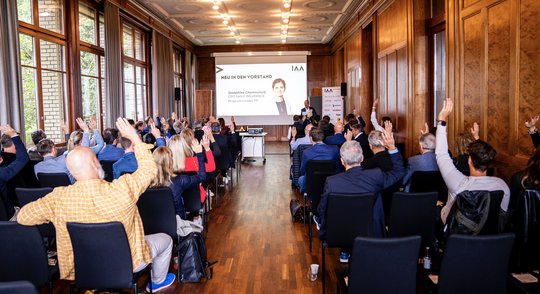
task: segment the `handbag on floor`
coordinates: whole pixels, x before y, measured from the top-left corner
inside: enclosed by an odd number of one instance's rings
[[[210,263],[207,259],[207,253],[204,239],[201,233],[193,232],[183,238],[179,245],[179,257],[178,255],[179,268],[178,277],[180,281],[184,283],[191,282],[199,282],[203,278],[211,279],[213,275],[213,270],[212,266],[217,263],[217,261]]]
[[[304,220],[304,212],[305,208],[299,201],[295,199],[291,199],[290,204],[290,210],[293,221],[299,222],[303,222]]]

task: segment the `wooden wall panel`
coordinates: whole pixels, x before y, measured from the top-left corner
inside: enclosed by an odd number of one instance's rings
[[[377,20],[378,20],[378,52],[384,51],[400,43],[403,43],[407,41],[407,0],[395,0],[385,9],[379,12]]]
[[[196,90],[195,93],[195,111],[194,111],[196,119],[208,117],[211,115],[214,115],[213,106],[213,90]]]
[[[400,139],[403,139],[407,137],[407,121],[410,120],[412,124],[412,118],[407,116],[407,102],[408,98],[407,75],[407,51],[405,47],[403,47],[397,50],[397,79],[396,112],[397,117],[396,122],[397,132]],[[414,141],[417,138],[413,132],[410,139]]]
[[[481,123],[481,118],[482,114],[481,109],[481,104],[483,92],[484,74],[483,66],[484,66],[483,58],[484,44],[484,35],[482,15],[479,13],[468,18],[463,21],[463,71],[463,104],[465,116],[464,121],[464,127],[471,126],[473,122],[477,122]]]
[[[463,7],[465,8],[476,3],[480,1],[481,0],[463,0]]]
[[[518,8],[520,13],[519,24],[519,42],[520,46],[519,55],[519,109],[519,115],[517,120],[519,133],[518,140],[519,155],[528,157],[532,151],[532,145],[523,125],[524,122],[534,115],[540,115],[540,100],[539,96],[540,90],[540,41],[539,37],[540,27],[540,19],[538,16],[540,12],[540,1],[536,0],[521,0]]]
[[[487,109],[489,118],[495,117],[498,119],[488,119],[484,122],[487,124],[487,141],[499,152],[510,153],[508,141],[509,135],[512,130],[508,127],[500,127],[502,126],[510,126],[509,111],[510,78],[509,74],[510,66],[509,62],[510,50],[510,15],[508,12],[510,9],[510,1],[508,0],[488,9],[488,52],[487,56],[488,60],[488,104]]]
[[[386,94],[387,107],[387,111],[385,115],[390,116],[394,122],[396,121],[397,107],[396,108],[397,92],[397,52],[393,51],[387,55],[387,74],[386,81],[383,82],[386,83],[387,95]],[[384,81],[380,81],[381,83]]]
[[[202,57],[197,59],[198,67],[198,78],[199,84],[198,89],[210,90],[215,91],[215,59],[212,57]]]
[[[378,87],[379,108],[378,111],[379,118],[384,115],[388,114],[387,101],[387,83],[386,85],[387,77],[387,60],[386,56],[378,58]]]

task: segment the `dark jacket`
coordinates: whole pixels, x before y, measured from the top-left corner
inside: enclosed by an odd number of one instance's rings
[[[206,180],[206,173],[204,161],[204,153],[196,153],[199,167],[198,175],[185,175],[181,174],[171,179],[172,183],[170,187],[173,194],[173,200],[176,214],[185,220],[185,213],[184,204],[183,200],[182,195],[185,190],[195,186]]]
[[[373,152],[371,150],[369,146],[369,142],[368,137],[364,132],[362,132],[353,140],[356,140],[361,145],[364,157],[364,160],[367,159],[371,158],[373,156]]]
[[[383,235],[384,217],[384,213],[381,198],[378,194],[382,190],[392,185],[400,180],[405,174],[405,168],[404,168],[401,155],[398,152],[390,155],[393,165],[392,171],[384,172],[378,168],[366,170],[359,166],[351,168],[345,172],[327,178],[322,196],[318,207],[318,211],[320,219],[320,228],[319,235],[324,238],[325,232],[325,219],[328,200],[328,196],[332,193],[353,194],[376,193],[376,198],[373,209],[373,235],[379,237]]]
[[[8,198],[7,197],[6,186],[7,182],[17,175],[24,167],[29,160],[29,157],[24,145],[18,135],[12,138],[16,148],[16,155],[15,160],[6,166],[0,167],[0,201],[5,202],[0,207],[5,207],[11,211],[0,211],[0,220],[7,220],[12,215],[12,211],[13,207],[8,207],[6,206]]]
[[[342,133],[338,133],[331,136],[326,137],[324,141],[327,145],[334,145],[340,147],[346,140],[343,134]]]
[[[369,159],[363,161],[361,165],[363,169],[369,169],[380,168],[382,171],[387,172],[391,170],[393,166],[393,164],[390,155],[387,150],[384,150],[373,155],[373,157]]]
[[[340,166],[339,157],[340,159],[339,151],[336,146],[328,145],[322,143],[318,143],[305,150],[304,149],[300,170],[300,175],[306,175],[307,162],[310,160],[336,160],[336,170],[339,170]]]

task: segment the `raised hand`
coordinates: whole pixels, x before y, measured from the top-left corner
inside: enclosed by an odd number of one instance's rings
[[[295,138],[297,134],[297,130],[296,127],[293,126],[291,129],[291,134],[293,139]]]
[[[131,126],[126,118],[123,118],[119,117],[116,122],[116,126],[120,133],[122,137],[129,139],[134,145],[138,143],[142,142],[140,138],[135,129]]]
[[[202,137],[201,144],[204,148],[205,151],[209,151],[210,149],[210,141],[208,137],[208,136],[205,135]]]
[[[438,116],[438,120],[442,121],[446,121],[449,115],[453,110],[453,101],[450,99],[452,98],[445,98],[443,106]]]
[[[4,125],[0,125],[0,132],[3,134],[10,135],[8,136],[13,137],[17,135],[17,132],[8,124]]]
[[[384,131],[382,134],[383,140],[385,147],[389,150],[394,150],[396,149],[395,144],[395,142],[392,130],[392,123],[388,121],[385,121],[384,124]]]
[[[153,123],[149,125],[150,129],[150,130],[152,134],[155,138],[161,137],[161,133],[159,129],[156,127],[154,123]]]
[[[429,127],[426,121],[424,124],[424,129],[421,129],[420,131],[421,135],[423,135],[429,133]]]
[[[472,129],[471,127],[470,129],[471,133],[475,140],[479,140],[480,139],[479,132],[479,126],[477,122],[475,122],[474,121]]]
[[[234,116],[231,116],[230,119],[231,123],[234,123],[235,121],[235,120]]]
[[[69,132],[69,126],[68,128],[67,123],[66,121],[62,121],[60,127],[64,134],[68,134]]]
[[[191,147],[192,145],[192,150],[196,153],[201,153],[202,151],[202,147],[198,140],[194,138],[192,141]]]
[[[375,109],[376,109],[379,103],[379,98],[378,98],[374,100],[372,108]]]
[[[93,130],[97,129],[97,121],[96,116],[92,116],[88,125],[89,128]]]
[[[535,116],[530,118],[532,119],[530,121],[525,121],[525,126],[530,130],[532,131],[533,130],[536,128],[536,124],[540,118],[540,116]]]
[[[78,117],[77,119],[76,117],[76,122],[81,130],[83,130],[83,132],[88,132],[90,131],[88,126],[84,120],[82,118]]]
[[[178,121],[178,115],[174,112],[172,112],[171,117],[175,122]]]
[[[346,140],[347,141],[351,141],[353,137],[353,134],[351,130],[348,130],[345,134],[344,136]]]

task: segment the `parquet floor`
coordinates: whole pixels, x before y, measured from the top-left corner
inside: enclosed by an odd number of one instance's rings
[[[234,187],[219,198],[219,206],[210,211],[209,230],[206,240],[209,261],[219,261],[214,267],[214,278],[194,284],[183,284],[176,282],[174,286],[160,292],[164,294],[185,293],[322,293],[321,271],[317,281],[311,282],[307,277],[308,266],[312,263],[321,263],[321,251],[320,242],[315,235],[313,245],[313,251],[310,255],[306,225],[292,222],[289,210],[289,201],[293,198],[302,199],[301,195],[291,189],[289,177],[290,161],[288,154],[289,148],[286,143],[266,143],[267,162],[263,165],[262,160],[243,164],[239,183],[235,183]],[[340,267],[337,249],[329,249],[327,256],[327,293],[335,293],[336,280],[333,272],[336,267]],[[69,284],[63,280],[55,283],[55,293],[69,293]]]

